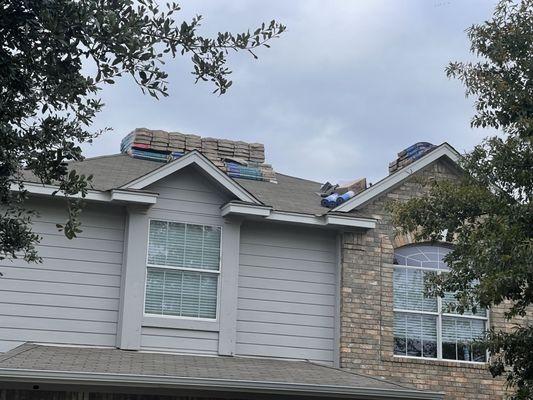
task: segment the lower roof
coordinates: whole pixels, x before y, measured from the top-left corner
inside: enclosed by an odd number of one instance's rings
[[[356,399],[443,399],[442,394],[415,390],[381,379],[303,361],[293,361],[259,358],[200,356],[128,351],[116,349],[41,345],[26,343],[0,356],[0,382],[51,383],[55,384],[139,388],[148,388],[219,391],[245,393],[266,393],[302,396],[345,397]]]

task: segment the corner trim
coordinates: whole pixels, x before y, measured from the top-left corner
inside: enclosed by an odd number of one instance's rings
[[[349,212],[391,188],[418,171],[444,156],[450,158],[453,162],[457,162],[461,156],[454,148],[447,143],[444,143],[411,164],[395,173],[391,174],[346,202],[332,209],[332,212]]]

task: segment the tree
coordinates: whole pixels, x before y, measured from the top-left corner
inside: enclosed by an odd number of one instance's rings
[[[155,0],[5,0],[0,5],[0,258],[22,257],[27,261],[40,261],[35,246],[40,237],[31,231],[32,211],[23,207],[28,195],[24,188],[22,169],[30,170],[44,183],[58,185],[58,192],[64,194],[67,201],[68,221],[60,227],[68,238],[74,238],[80,230],[81,201],[68,196],[85,197],[90,186],[91,176],[81,176],[67,168],[67,161],[83,159],[80,144],[91,141],[104,131],[91,131],[91,124],[103,105],[97,94],[104,86],[114,84],[118,77],[129,74],[143,91],[156,98],[168,95],[167,72],[163,69],[164,59],[190,55],[195,81],[212,81],[218,94],[224,94],[232,84],[227,59],[229,51],[246,51],[256,58],[255,50],[283,33],[286,27],[275,21],[262,25],[254,31],[237,34],[223,32],[212,38],[203,37],[197,33],[202,17],[198,16],[187,22],[178,22],[174,15],[181,9],[175,2],[161,9]],[[94,74],[87,73],[93,68]]]
[[[416,232],[417,240],[438,241],[446,232],[446,239],[454,243],[453,251],[445,258],[450,267],[450,273],[432,277],[428,283],[428,293],[441,296],[446,292],[455,292],[458,300],[457,310],[462,313],[467,308],[506,305],[506,319],[517,321],[518,325],[510,332],[490,331],[484,341],[492,355],[489,369],[494,376],[505,375],[515,399],[533,399],[533,322],[525,318],[533,301],[533,215],[532,211],[533,173],[533,0],[501,0],[497,5],[491,20],[471,27],[468,31],[472,51],[480,60],[476,62],[452,62],[447,68],[447,75],[463,82],[467,88],[466,95],[475,97],[475,114],[471,123],[473,127],[490,127],[499,130],[498,134],[487,138],[461,159],[460,166],[464,173],[457,181],[438,181],[430,184],[428,195],[393,206],[393,219],[402,231]]]

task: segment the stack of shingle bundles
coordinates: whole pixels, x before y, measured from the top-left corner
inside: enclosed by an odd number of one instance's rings
[[[260,164],[259,168],[261,172],[263,180],[266,181],[275,182],[277,181],[275,173],[271,165],[270,164],[266,164],[262,163],[264,164]]]
[[[150,131],[143,128],[137,129],[128,134],[121,142],[121,151],[124,152],[132,148],[141,149],[149,149],[152,139],[152,135]]]
[[[241,158],[246,160],[250,160],[250,146],[248,143],[241,141],[236,141],[235,144],[234,152],[234,156],[237,158]]]
[[[185,135],[181,133],[177,132],[170,132],[169,135],[168,143],[169,151],[183,154],[185,151]]]
[[[153,150],[163,152],[170,152],[169,147],[169,133],[165,131],[159,130],[153,130],[152,133],[152,139],[150,145],[150,150]]]
[[[264,163],[265,161],[265,156],[264,145],[259,143],[252,143],[249,145],[250,151],[250,156],[249,160],[253,162]]]
[[[430,143],[426,142],[419,142],[412,145],[398,153],[398,158],[389,164],[389,174],[393,173],[401,169],[415,161],[436,147],[436,146]]]
[[[222,139],[218,140],[218,151],[219,157],[223,159],[227,157],[234,157],[235,153],[235,142],[229,140]]]
[[[191,134],[186,134],[185,137],[185,152],[193,151],[194,150],[201,151],[201,147],[202,145],[200,136]]]
[[[201,153],[212,161],[220,161],[220,158],[218,152],[218,140],[214,138],[205,137],[207,138],[201,138]]]

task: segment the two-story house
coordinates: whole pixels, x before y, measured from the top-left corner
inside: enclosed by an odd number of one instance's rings
[[[421,194],[425,189],[419,177],[452,178],[457,174],[457,151],[444,143],[332,209],[321,206],[321,183],[275,173],[264,162],[261,146],[187,136],[185,144],[174,138],[181,151],[172,151],[172,135],[132,146],[131,133],[119,154],[92,158],[69,165],[79,173],[93,176],[93,187],[88,194],[82,217],[82,234],[69,242],[55,226],[66,219],[64,204],[53,185],[42,185],[28,171],[26,189],[32,194],[27,206],[39,212],[33,228],[42,238],[38,249],[42,264],[27,264],[19,260],[4,260],[0,265],[3,276],[0,281],[0,399],[95,400],[220,398],[495,399],[503,396],[502,382],[493,380],[486,369],[487,356],[471,342],[490,325],[502,324],[502,314],[496,310],[460,315],[446,314],[445,299],[429,299],[422,296],[425,271],[446,271],[442,258],[450,246],[413,243],[410,237],[395,237],[385,203]],[[246,154],[255,161],[248,166],[234,164]]]

